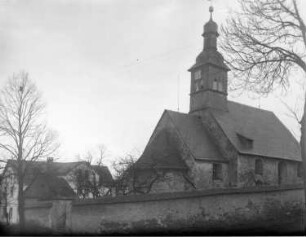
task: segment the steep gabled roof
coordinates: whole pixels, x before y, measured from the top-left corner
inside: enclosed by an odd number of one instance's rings
[[[137,162],[137,166],[150,168],[154,167],[159,168],[186,169],[187,167],[181,156],[181,148],[180,142],[184,143],[193,157],[198,160],[217,161],[222,162],[226,161],[219,152],[198,116],[166,110],[163,114],[162,117],[156,127],[150,140],[141,157]]]
[[[215,119],[231,142],[240,153],[270,157],[284,159],[288,159],[297,161],[301,161],[300,148],[299,144],[290,132],[272,112],[244,105],[234,102],[228,101],[228,112],[212,110],[211,111]],[[246,147],[242,144],[241,137],[250,143],[250,147]]]
[[[183,140],[187,146],[194,157],[195,158],[201,160],[211,160],[226,161],[219,152],[217,146],[213,142],[208,132],[204,126],[199,116],[195,115],[185,114],[177,112],[171,111],[167,111],[172,121],[180,136]]]
[[[72,199],[76,198],[76,196],[74,192],[65,179],[57,177],[53,175],[44,174],[42,175],[38,175],[38,176],[34,181],[33,183],[29,185],[25,191],[25,197],[27,198],[48,199]]]
[[[91,165],[91,166],[99,176],[100,178],[99,182],[102,182],[98,184],[108,186],[111,185],[113,182],[113,178],[107,166],[101,166],[95,165]]]
[[[87,163],[83,161],[79,162],[62,162],[34,161],[24,161],[23,159],[23,165],[25,166],[27,170],[24,182],[26,184],[24,185],[29,185],[36,177],[38,174],[47,173],[45,172],[51,173],[56,176],[64,176],[70,172],[72,170],[78,166],[82,164],[86,164]],[[8,160],[6,168],[7,167],[9,166],[16,170],[17,165],[17,161],[15,160]]]
[[[165,128],[158,132],[158,133],[146,148],[136,164],[136,168],[151,168],[149,169],[158,168],[185,169],[187,168],[182,159],[179,150],[178,146],[177,141],[174,137],[176,135],[174,130],[170,128]]]
[[[220,128],[224,135],[239,153],[274,158],[301,161],[300,148],[299,144],[290,132],[272,112],[228,101],[228,111],[212,110],[208,110],[214,118],[216,125]],[[137,163],[141,164],[150,163],[150,160],[155,159],[161,166],[176,167],[186,167],[181,157],[176,139],[178,136],[188,148],[193,157],[197,160],[217,161],[222,162],[227,161],[220,153],[215,143],[220,142],[214,140],[206,127],[207,125],[202,121],[200,116],[191,114],[187,114],[166,110],[159,122],[143,154]],[[157,128],[162,127],[162,129]]]

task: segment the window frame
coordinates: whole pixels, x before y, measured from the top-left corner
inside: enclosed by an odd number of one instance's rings
[[[212,170],[212,177],[213,181],[218,181],[216,180],[222,181],[223,179],[223,168],[222,164],[218,163],[213,163]]]
[[[202,71],[200,70],[198,70],[194,72],[194,78],[196,81],[201,79],[202,77]]]
[[[303,172],[304,174],[303,169],[303,164],[302,163],[298,163],[297,166],[297,176],[298,178],[302,178],[303,176]]]
[[[213,81],[212,89],[218,91],[218,80],[215,78]]]
[[[256,175],[260,175],[263,176],[264,171],[264,167],[262,159],[256,159],[255,162],[255,173]]]

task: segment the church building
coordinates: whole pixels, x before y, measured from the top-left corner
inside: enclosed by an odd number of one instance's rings
[[[221,188],[239,188],[251,186],[272,186],[291,185],[302,183],[302,163],[299,144],[290,132],[272,112],[238,103],[228,100],[228,75],[229,69],[217,47],[218,26],[212,19],[213,8],[210,6],[210,19],[204,26],[204,44],[203,49],[196,58],[196,62],[189,70],[191,76],[190,85],[190,108],[189,113],[183,113],[167,110],[162,115],[143,153],[135,165],[133,172],[133,183],[131,188],[136,193],[177,192]]]

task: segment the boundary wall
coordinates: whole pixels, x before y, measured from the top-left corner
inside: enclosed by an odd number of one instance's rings
[[[201,232],[205,233],[215,230],[236,230],[252,228],[265,228],[272,231],[274,222],[279,223],[287,219],[297,218],[302,224],[302,211],[304,203],[304,194],[302,185],[283,187],[258,187],[239,189],[225,189],[178,193],[170,193],[112,197],[89,200],[76,200],[72,201],[56,200],[50,205],[27,207],[25,216],[28,220],[55,230],[81,234],[109,234],[169,232]]]

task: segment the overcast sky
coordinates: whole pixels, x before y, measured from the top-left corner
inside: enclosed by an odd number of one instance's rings
[[[48,123],[50,127],[58,132],[61,145],[59,156],[62,160],[72,161],[77,153],[83,153],[101,143],[107,147],[110,155],[108,161],[136,149],[141,152],[144,148],[164,109],[177,110],[179,101],[180,112],[189,112],[189,98],[190,76],[187,70],[193,64],[198,53],[202,50],[203,40],[201,36],[204,24],[209,20],[209,1],[203,0],[0,0],[0,86],[4,83],[10,75],[21,70],[27,71],[42,93],[47,105]],[[298,87],[293,86],[287,95],[275,94],[267,98],[251,99],[246,95],[238,95],[230,92],[229,99],[274,111],[290,130],[298,131],[297,124],[285,114],[286,110],[276,97],[280,96],[290,104],[294,105]],[[235,1],[220,1],[214,1],[214,19],[220,26],[230,14],[230,7],[236,8]]]

